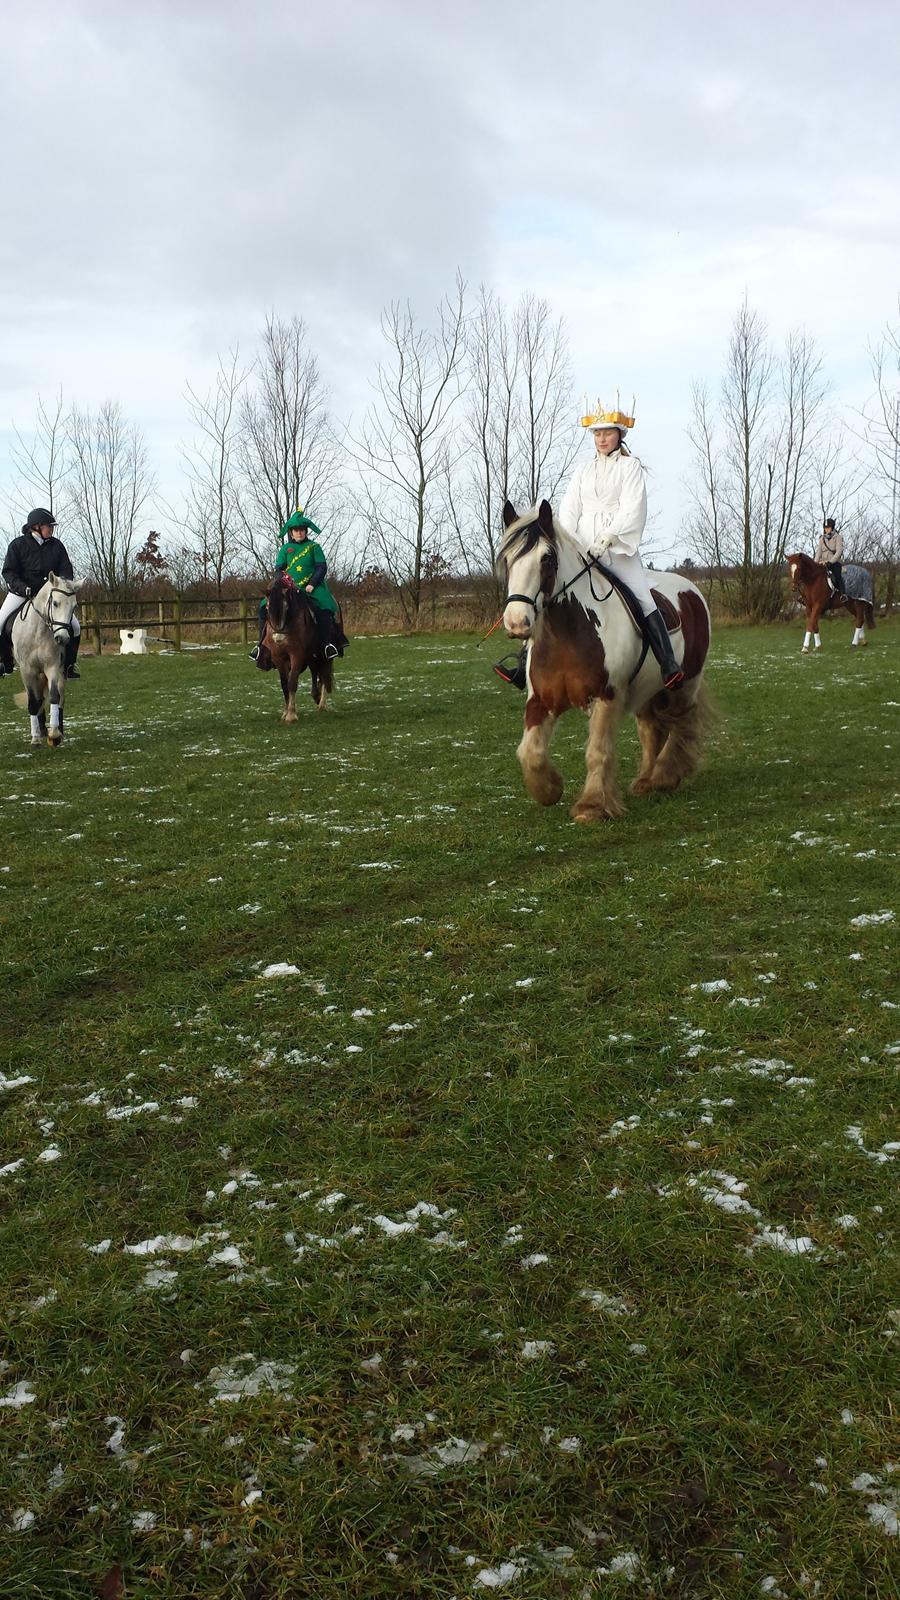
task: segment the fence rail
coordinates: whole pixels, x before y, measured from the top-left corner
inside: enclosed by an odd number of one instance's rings
[[[104,610],[118,606],[119,601],[98,599],[86,601],[82,604],[83,628],[91,632],[97,654],[102,654],[103,630],[116,631],[144,627],[152,621],[164,632],[167,628],[171,629],[171,641],[176,651],[182,650],[182,627],[233,625],[239,627],[242,646],[249,644],[249,608],[246,596],[238,599],[238,612],[222,612],[214,616],[198,616],[186,609],[182,596],[176,595],[171,601],[162,599],[134,603],[139,611],[146,613],[147,608],[156,608],[149,618],[145,613],[137,618],[126,615],[103,616]]]

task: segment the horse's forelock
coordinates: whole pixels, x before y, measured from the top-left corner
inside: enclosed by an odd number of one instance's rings
[[[510,526],[499,552],[497,565],[507,570],[512,561],[532,552],[542,539],[556,549],[556,530],[555,526],[550,530],[540,527],[537,510],[533,510],[520,517]]]

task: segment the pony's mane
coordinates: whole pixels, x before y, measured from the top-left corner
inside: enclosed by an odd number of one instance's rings
[[[532,552],[542,539],[556,549],[559,529],[554,518],[552,533],[541,527],[538,520],[538,509],[535,507],[511,524],[499,550],[498,563],[508,566],[514,554],[517,559]]]

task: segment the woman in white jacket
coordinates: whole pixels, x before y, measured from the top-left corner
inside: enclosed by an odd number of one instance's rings
[[[640,604],[651,649],[660,666],[665,688],[674,690],[683,680],[683,673],[673,653],[669,634],[651,593],[650,584],[638,552],[647,517],[646,485],[643,466],[624,446],[625,432],[634,425],[634,419],[617,410],[605,411],[600,407],[580,420],[583,427],[591,431],[595,446],[594,458],[575,470],[559,506],[558,521],[585,553],[598,559],[632,590]],[[525,688],[524,662],[510,672],[501,664],[494,668],[504,680]]]

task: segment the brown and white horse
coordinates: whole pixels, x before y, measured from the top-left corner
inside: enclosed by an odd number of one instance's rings
[[[303,671],[310,669],[312,700],[321,711],[327,708],[329,694],[333,692],[333,673],[331,661],[321,658],[319,637],[312,603],[288,574],[282,573],[273,584],[267,600],[267,628],[262,642],[269,650],[273,666],[278,669],[284,701],[281,721],[294,724],[297,719],[295,699],[299,678]]]
[[[653,573],[656,600],[668,623],[675,653],[685,671],[684,683],[671,693],[663,689],[659,666],[642,641],[624,601],[555,520],[547,500],[520,518],[508,501],[504,508],[505,540],[499,557],[508,581],[503,623],[509,637],[529,641],[524,734],[517,751],[526,791],[541,805],[553,805],[562,797],[563,779],[547,755],[556,720],[573,707],[589,712],[586,785],[570,810],[575,821],[586,823],[625,814],[617,779],[617,733],[626,712],[636,716],[642,751],[641,768],[630,789],[633,794],[673,790],[696,769],[710,706],[702,678],[710,639],[710,614],[701,592],[688,580],[672,573]]]
[[[859,598],[836,597],[829,586],[826,568],[801,551],[786,557],[793,591],[802,597],[806,608],[806,631],[802,648],[803,653],[808,652],[813,641],[816,649],[820,648],[819,617],[832,606],[835,611],[845,609],[853,616],[856,625],[852,641],[852,646],[866,645],[865,628],[875,629],[874,596],[871,575],[864,568],[848,564],[843,567],[843,582],[852,582],[855,576],[863,593]]]

